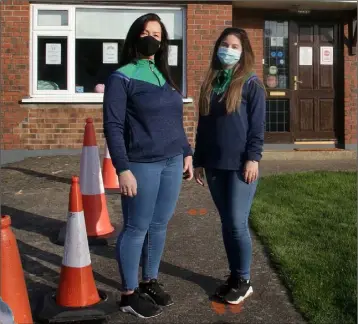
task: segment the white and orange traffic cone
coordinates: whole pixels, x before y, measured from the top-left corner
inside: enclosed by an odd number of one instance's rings
[[[99,152],[97,144],[95,130],[92,118],[87,118],[85,128],[83,144],[80,161],[80,191],[81,189],[86,228],[89,245],[107,245],[115,243],[118,236],[119,230],[118,226],[115,227],[111,224],[107,207],[107,202],[105,194],[100,163]],[[64,228],[60,232],[57,243],[62,244],[64,243]]]
[[[114,190],[112,189],[119,189],[119,185],[118,176],[112,162],[112,161],[108,148],[107,143],[105,140],[104,151],[104,155],[102,168],[103,182],[105,190],[112,191]]]
[[[55,296],[51,293],[45,297],[42,307],[39,311],[38,318],[42,320],[67,323],[71,321],[82,320],[105,320],[116,308],[115,303],[103,292],[97,290],[92,268],[85,223],[82,200],[82,196],[80,191],[79,178],[73,175],[69,198],[69,207],[63,258],[60,276],[60,282]]]
[[[28,324],[33,323],[32,315],[24,275],[16,238],[11,228],[11,220],[10,216],[6,215],[1,217],[1,226],[0,243],[1,247],[0,268],[0,295],[3,300],[11,310],[16,324]]]

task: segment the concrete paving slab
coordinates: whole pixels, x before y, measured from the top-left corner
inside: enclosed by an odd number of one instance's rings
[[[223,281],[228,273],[227,264],[222,242],[219,217],[210,198],[207,187],[202,188],[193,182],[184,184],[175,214],[169,225],[165,251],[160,270],[160,279],[173,296],[175,304],[165,310],[161,316],[145,321],[149,323],[211,323],[215,324],[242,323],[253,324],[304,323],[304,320],[291,304],[289,294],[272,268],[263,247],[253,233],[253,242],[254,252],[252,274],[254,294],[242,307],[230,308],[211,302],[210,297],[217,285]],[[79,175],[79,156],[74,156],[32,158],[6,166],[1,170],[2,212],[11,216],[21,255],[32,309],[45,293],[52,291],[57,287],[64,248],[53,243],[60,229],[66,223],[70,180],[72,175]],[[95,277],[98,287],[114,294],[118,292],[120,282],[114,247],[91,247],[92,263]],[[303,171],[308,170],[356,170],[356,160],[300,161],[273,161],[262,161],[261,172],[263,176],[274,173]],[[108,207],[112,222],[121,223],[120,201],[118,194],[107,195]],[[144,321],[127,314],[117,313],[111,317],[110,323],[139,323]]]

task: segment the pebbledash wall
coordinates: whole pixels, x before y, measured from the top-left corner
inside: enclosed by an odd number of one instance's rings
[[[66,154],[77,153],[82,147],[85,120],[88,116],[93,118],[96,127],[98,144],[102,147],[104,142],[104,137],[102,131],[102,106],[99,102],[94,104],[58,103],[25,104],[20,101],[29,95],[30,54],[29,49],[30,25],[30,5],[28,1],[22,0],[8,0],[1,4],[1,131],[2,163],[20,160],[28,156],[55,154]],[[186,8],[186,70],[187,98],[193,98],[193,102],[184,103],[184,126],[190,141],[194,146],[194,140],[197,115],[196,101],[198,97],[201,82],[209,63],[214,42],[224,28],[232,25],[244,28],[248,31],[256,57],[256,71],[259,76],[263,77],[262,61],[263,57],[263,18],[251,16],[247,10],[234,9],[230,3],[187,3]],[[345,136],[345,145],[353,147],[356,142],[357,74],[356,56],[349,56],[345,46],[344,55],[345,82],[344,86]]]

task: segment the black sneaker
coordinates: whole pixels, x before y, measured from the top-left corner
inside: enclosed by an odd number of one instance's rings
[[[143,318],[149,318],[158,316],[162,313],[162,309],[157,305],[154,302],[151,298],[146,295],[139,292],[139,289],[136,289],[133,294],[127,295],[122,294],[121,299],[119,306],[120,310],[125,313],[130,313],[138,317]]]
[[[215,292],[215,296],[220,297],[218,298],[223,299],[230,290],[232,288],[234,288],[238,286],[238,279],[235,278],[231,275],[230,275],[224,284],[218,287]]]
[[[227,303],[232,304],[239,304],[245,300],[247,298],[253,293],[253,289],[249,280],[240,279],[239,281],[238,279],[238,284],[236,287],[232,287],[229,291],[225,296],[224,299]]]
[[[151,279],[148,283],[143,282],[139,284],[139,286],[141,293],[144,293],[148,295],[154,300],[157,305],[164,306],[169,306],[175,304],[172,300],[170,295],[164,291],[164,290],[160,287],[164,285],[157,283],[159,282],[155,279]]]

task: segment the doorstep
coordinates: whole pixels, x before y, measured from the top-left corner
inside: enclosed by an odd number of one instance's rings
[[[275,161],[290,160],[353,160],[357,159],[357,151],[346,150],[338,149],[329,149],[324,148],[322,149],[296,149],[284,151],[267,150],[263,152],[262,160],[271,160]]]

